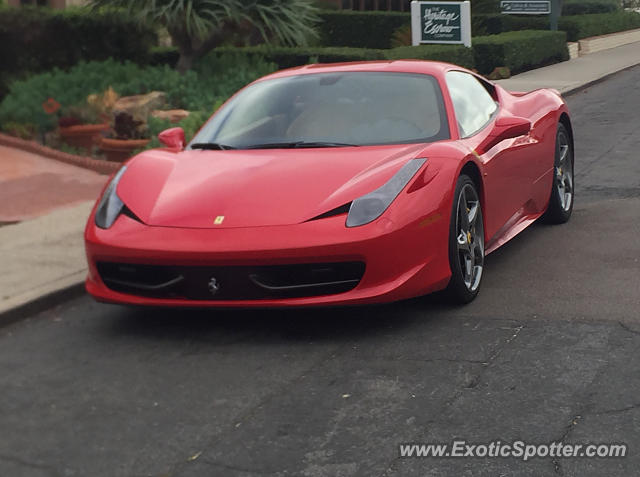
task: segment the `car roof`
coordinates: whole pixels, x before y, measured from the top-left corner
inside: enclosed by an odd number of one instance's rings
[[[312,64],[299,67],[282,70],[266,76],[260,79],[261,80],[302,75],[325,73],[346,72],[394,72],[428,74],[438,77],[452,69],[465,69],[448,63],[419,60],[394,60],[392,61],[369,61],[340,63]]]

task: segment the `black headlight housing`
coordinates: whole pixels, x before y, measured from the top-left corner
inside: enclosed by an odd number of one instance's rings
[[[95,223],[99,228],[106,229],[111,227],[124,208],[124,204],[118,196],[116,192],[117,186],[126,169],[124,165],[115,175],[107,187],[97,207],[95,215]]]
[[[380,217],[425,163],[427,159],[423,158],[419,158],[408,161],[390,180],[377,189],[353,201],[349,210],[346,222],[346,227],[355,227],[367,224]]]

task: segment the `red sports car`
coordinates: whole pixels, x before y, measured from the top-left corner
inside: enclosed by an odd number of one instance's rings
[[[89,272],[85,287],[99,301],[146,305],[238,307],[295,306],[389,302],[444,289],[457,302],[469,302],[478,294],[485,257],[543,215],[553,223],[567,222],[573,207],[573,133],[566,105],[556,91],[543,89],[528,93],[511,93],[471,72],[450,64],[420,61],[392,61],[309,66],[281,71],[257,80],[234,95],[212,117],[187,146],[181,129],[174,128],[159,135],[166,149],[146,151],[129,160],[112,179],[91,214],[85,233]]]

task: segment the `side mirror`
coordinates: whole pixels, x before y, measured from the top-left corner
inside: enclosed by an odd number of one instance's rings
[[[499,143],[506,139],[510,139],[525,135],[529,133],[531,129],[531,122],[527,119],[515,116],[502,116],[497,118],[492,130],[490,133],[477,150],[478,154],[483,154]]]
[[[160,142],[172,150],[181,151],[185,148],[185,135],[184,130],[180,127],[176,127],[165,130],[158,134],[158,138]]]

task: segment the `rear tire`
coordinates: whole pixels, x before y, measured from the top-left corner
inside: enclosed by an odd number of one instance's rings
[[[574,158],[573,147],[569,133],[564,125],[560,123],[557,128],[554,165],[553,177],[548,208],[543,217],[545,222],[553,224],[560,224],[565,223],[570,219],[572,212],[574,200]]]
[[[451,301],[458,304],[465,304],[471,302],[478,294],[484,266],[484,230],[482,209],[475,183],[469,176],[462,174],[458,179],[456,184],[450,222],[449,239],[449,261],[451,272],[451,278],[447,288],[446,293]]]

